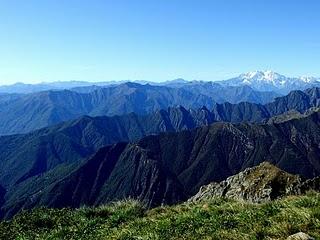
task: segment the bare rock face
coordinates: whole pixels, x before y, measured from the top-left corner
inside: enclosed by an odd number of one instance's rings
[[[303,233],[304,232],[301,232],[294,234],[288,237],[287,240],[314,240],[314,238],[313,238],[307,234]]]
[[[320,178],[317,178],[309,180],[305,180],[297,175],[293,175],[281,170],[268,162],[264,162],[255,167],[246,169],[238,174],[234,175],[219,183],[211,183],[208,185],[201,187],[199,192],[187,201],[192,202],[196,202],[204,200],[208,200],[214,197],[224,197],[238,200],[242,200],[257,203],[270,201],[284,196],[302,194],[310,190],[320,191]]]

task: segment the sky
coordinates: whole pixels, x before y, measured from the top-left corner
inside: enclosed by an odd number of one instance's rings
[[[139,80],[162,81],[179,78],[203,80],[223,80],[245,72],[256,70],[272,70],[290,76],[320,76],[320,0],[158,0],[19,0],[0,0],[0,84],[10,84],[16,82],[32,83],[54,81],[83,80],[88,81]]]

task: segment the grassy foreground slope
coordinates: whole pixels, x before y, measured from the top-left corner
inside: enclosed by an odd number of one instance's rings
[[[147,210],[139,203],[131,200],[119,202],[104,206],[93,208],[81,208],[76,210],[68,209],[36,209],[29,212],[22,212],[9,221],[1,221],[0,226],[0,239],[92,239],[224,239],[285,239],[290,235],[301,231],[310,235],[316,239],[320,239],[320,194],[312,193],[305,196],[292,196],[284,199],[262,204],[252,204],[219,198],[213,200],[209,202],[202,202],[194,204],[187,203],[169,207],[163,207]]]

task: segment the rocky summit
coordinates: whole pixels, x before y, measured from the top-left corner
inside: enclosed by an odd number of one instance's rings
[[[197,202],[205,200],[209,200],[216,197],[224,197],[239,200],[243,200],[256,203],[266,202],[290,195],[299,195],[311,190],[320,191],[320,178],[318,177],[313,179],[305,180],[298,175],[293,175],[281,170],[268,162],[264,162],[255,167],[245,169],[245,170],[235,175],[229,177],[225,180],[218,183],[211,183],[200,188],[199,192],[187,201],[192,202]]]

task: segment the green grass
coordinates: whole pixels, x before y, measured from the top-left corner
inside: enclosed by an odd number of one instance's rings
[[[75,210],[69,209],[36,209],[29,212],[22,212],[9,221],[1,221],[0,226],[0,239],[83,239],[87,240],[94,239],[206,239],[246,239],[250,240],[257,239],[285,239],[290,235],[300,231],[307,233],[320,240],[320,194],[311,193],[305,196],[287,198],[264,204],[251,204],[218,198],[207,202],[192,204],[187,203],[169,207],[168,206],[147,210],[139,203],[132,200],[128,200],[94,208],[83,208]]]

